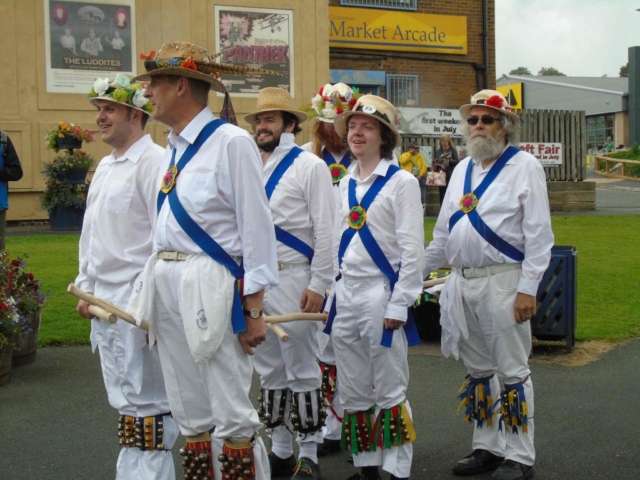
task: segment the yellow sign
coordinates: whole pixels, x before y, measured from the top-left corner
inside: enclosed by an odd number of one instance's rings
[[[448,54],[467,54],[467,17],[461,16],[422,14],[374,9],[337,7],[329,6],[330,29],[329,40],[330,47],[439,53]]]
[[[524,109],[524,100],[523,96],[524,92],[524,83],[515,83],[508,85],[500,86],[496,87],[497,91],[501,92],[507,100],[509,104],[512,108],[516,110],[520,110]]]

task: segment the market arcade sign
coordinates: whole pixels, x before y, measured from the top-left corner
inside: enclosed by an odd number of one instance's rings
[[[422,14],[374,9],[337,7],[329,6],[330,27],[329,42],[331,47],[342,48],[368,49],[455,54],[467,55],[467,18],[463,16]]]

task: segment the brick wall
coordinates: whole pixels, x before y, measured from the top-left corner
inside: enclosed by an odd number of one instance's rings
[[[387,74],[405,74],[418,75],[419,85],[418,106],[432,108],[457,108],[468,101],[471,95],[484,87],[484,72],[473,68],[472,63],[483,65],[483,39],[481,34],[483,25],[483,0],[418,0],[417,13],[429,14],[460,15],[467,17],[467,55],[422,54],[409,52],[395,52],[388,50],[363,50],[331,48],[330,69],[382,70]],[[489,88],[495,88],[495,0],[488,0],[488,70]],[[329,0],[330,6],[340,6],[340,0]],[[386,96],[385,88],[381,87],[381,95]],[[442,60],[468,63],[447,63]],[[366,56],[373,53],[376,57]]]

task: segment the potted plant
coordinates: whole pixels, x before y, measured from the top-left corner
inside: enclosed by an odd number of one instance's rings
[[[15,302],[11,298],[7,296],[6,288],[0,288],[0,386],[9,383],[11,375],[13,350],[14,346],[13,341],[14,335],[18,333],[21,329],[21,325],[20,318],[15,307]],[[10,269],[7,260],[7,255],[5,251],[0,254],[0,285],[6,286],[10,275]]]
[[[84,129],[81,125],[60,121],[56,129],[49,130],[45,139],[46,148],[52,150],[57,153],[62,149],[72,150],[81,148],[83,142],[90,143],[94,141],[93,136],[95,132]]]
[[[45,176],[53,178],[61,181],[66,181],[71,184],[84,184],[88,171],[94,162],[93,157],[85,152],[80,150],[73,150],[65,154],[57,156],[50,164],[45,164]]]
[[[13,367],[27,364],[35,361],[41,308],[46,299],[46,294],[41,290],[39,282],[32,273],[26,270],[27,264],[26,260],[27,255],[9,261],[5,253],[3,259],[5,267],[8,271],[6,277],[7,281],[4,294],[13,306],[19,317],[19,330],[14,334],[13,341],[14,346],[12,357]]]

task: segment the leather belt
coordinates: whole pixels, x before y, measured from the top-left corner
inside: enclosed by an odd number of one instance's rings
[[[288,263],[278,262],[278,271],[289,269],[291,270],[306,267],[310,265],[309,262],[292,263]]]
[[[190,254],[172,251],[163,251],[158,253],[158,258],[163,260],[180,261],[184,261],[188,258]]]
[[[462,268],[454,267],[454,270],[458,272],[463,278],[480,278],[487,277],[498,274],[521,269],[521,263],[516,263],[508,264],[500,264],[482,267]]]

